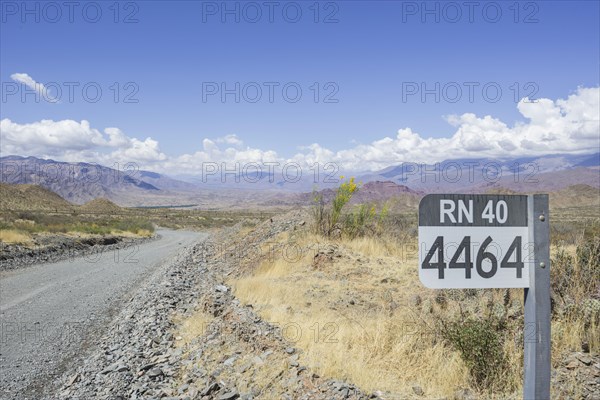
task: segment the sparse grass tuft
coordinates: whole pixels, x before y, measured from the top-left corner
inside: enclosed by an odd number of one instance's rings
[[[3,243],[13,244],[28,245],[32,243],[31,236],[25,232],[17,231],[19,230],[5,229],[0,229],[0,241],[5,242]]]
[[[175,332],[175,336],[179,338],[176,343],[179,347],[187,345],[194,339],[202,336],[206,331],[207,326],[211,321],[213,317],[201,310],[197,310],[189,317],[178,316],[173,319],[174,323],[179,326],[178,330]]]

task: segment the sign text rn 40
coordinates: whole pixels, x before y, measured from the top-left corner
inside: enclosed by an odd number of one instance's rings
[[[446,216],[452,223],[463,222],[463,216],[468,223],[473,223],[473,199],[468,200],[466,205],[464,200],[459,199],[457,202],[450,200],[440,200],[440,222],[444,224]],[[481,217],[486,219],[491,223],[497,220],[501,224],[507,222],[508,212],[508,207],[506,201],[502,200],[498,200],[494,206],[494,200],[488,200],[485,207],[482,212]],[[455,210],[458,214],[457,219],[455,216]]]

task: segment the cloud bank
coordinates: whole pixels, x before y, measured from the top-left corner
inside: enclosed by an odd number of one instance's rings
[[[248,147],[236,134],[214,139],[205,138],[199,144],[199,149],[192,153],[168,156],[162,152],[157,141],[149,137],[143,140],[128,136],[118,128],[110,127],[101,131],[91,127],[88,121],[60,120],[44,120],[27,124],[19,124],[7,119],[0,120],[0,152],[4,155],[30,155],[68,161],[85,161],[111,165],[115,162],[136,162],[141,168],[175,174],[195,174],[201,171],[203,162],[245,163],[294,162],[304,166],[330,162],[336,163],[341,171],[371,171],[406,162],[436,162],[450,159],[479,157],[502,158],[522,156],[537,156],[556,153],[590,153],[598,151],[600,143],[600,88],[580,88],[565,99],[552,100],[543,98],[531,103],[526,97],[516,107],[527,121],[510,126],[500,120],[489,115],[479,117],[471,113],[446,117],[448,123],[457,129],[449,138],[425,137],[409,128],[400,129],[394,137],[387,137],[365,144],[337,151],[328,150],[317,143],[306,145],[290,158],[283,157],[271,150]]]

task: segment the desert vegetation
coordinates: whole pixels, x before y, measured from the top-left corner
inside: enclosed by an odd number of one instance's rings
[[[0,184],[2,195],[0,199],[0,241],[7,244],[15,244],[27,246],[36,244],[35,238],[41,235],[107,235],[149,237],[154,234],[156,227],[176,229],[203,230],[232,225],[242,220],[249,221],[261,219],[273,214],[259,211],[209,211],[186,208],[162,207],[123,208],[106,199],[98,198],[80,206],[69,203],[56,194],[39,186],[33,185],[16,185]]]
[[[508,289],[430,290],[420,285],[417,268],[417,218],[415,209],[407,209],[402,213],[389,213],[387,204],[362,204],[347,208],[350,198],[361,188],[350,179],[339,187],[331,203],[327,204],[317,194],[311,211],[312,220],[305,229],[282,233],[276,238],[282,249],[294,247],[294,257],[285,251],[272,253],[274,257],[262,257],[245,273],[229,280],[241,301],[252,306],[263,317],[281,327],[293,325],[295,334],[287,335],[303,351],[302,360],[322,375],[350,381],[369,391],[379,390],[403,397],[490,398],[520,398],[522,388],[523,342],[536,333],[523,326],[523,290]],[[586,217],[567,207],[552,209],[552,368],[566,373],[554,375],[553,397],[582,398],[583,375],[565,368],[565,360],[572,354],[598,354],[600,350],[600,245],[598,210],[586,210]],[[243,236],[252,238],[252,232],[244,231]]]

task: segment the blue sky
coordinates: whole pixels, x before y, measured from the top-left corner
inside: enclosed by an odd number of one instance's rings
[[[27,2],[33,10],[38,4],[40,22],[35,22],[35,13],[22,16],[21,2],[2,2],[0,76],[3,86],[1,117],[21,126],[47,119],[55,121],[88,121],[93,129],[117,128],[130,138],[153,138],[168,159],[202,150],[205,137],[218,144],[228,135],[235,135],[242,147],[275,152],[278,157],[289,158],[314,142],[333,154],[396,135],[399,129],[409,128],[423,138],[451,138],[458,130],[444,116],[472,113],[480,118],[489,115],[511,127],[518,121],[527,122],[514,99],[535,92],[535,98],[566,99],[580,88],[598,88],[600,71],[600,10],[598,1],[477,2],[471,23],[468,8],[456,1],[463,15],[453,24],[456,9],[443,2],[358,1],[318,2],[319,16],[315,16],[315,2],[279,2],[269,23],[268,9],[260,1],[262,16],[256,24],[246,20],[255,17],[252,7],[240,2],[226,2],[228,8],[240,7],[240,23],[230,14],[223,23],[220,13],[223,2],[177,1],[120,2],[117,17],[113,2],[97,2],[88,7],[88,21],[82,16],[82,6],[74,10],[74,22],[70,23],[65,7],[57,23],[50,22],[56,13],[39,2]],[[37,82],[50,86],[49,97],[58,95],[48,83],[55,82],[64,89],[58,102],[39,101],[5,93],[17,73],[26,74]],[[250,83],[248,97],[254,96],[254,81],[262,88],[262,98],[254,103],[228,95],[223,103],[219,95],[203,95],[213,82],[231,87]],[[104,91],[96,104],[84,100],[81,86],[93,81]],[[284,99],[281,89],[287,82],[302,89],[302,96],[296,104]],[[420,93],[408,94],[407,89],[435,88],[439,84],[439,103],[431,93],[422,101]],[[72,103],[68,98],[64,82],[78,82]],[[36,147],[5,147],[2,153],[17,149],[39,153],[44,143]],[[264,82],[277,82],[273,102],[268,101],[268,89]],[[439,10],[438,17],[430,13],[422,23],[422,5]],[[124,96],[137,88],[136,103],[125,103]],[[103,11],[98,23],[91,23],[97,6]],[[325,102],[325,96],[335,91],[336,104]],[[296,8],[303,10],[298,22],[292,24]],[[136,23],[124,23],[125,17],[132,12]],[[486,83],[490,91],[488,101],[481,90]],[[474,86],[473,99],[469,100],[467,84]],[[497,102],[492,101],[498,87],[503,91]],[[118,102],[114,103],[115,81],[119,88]],[[318,102],[314,101],[316,81],[319,87]],[[338,22],[323,23],[328,14]],[[463,91],[460,97],[454,89],[458,86]],[[497,8],[503,13],[495,22]],[[56,156],[60,150],[45,153]]]

